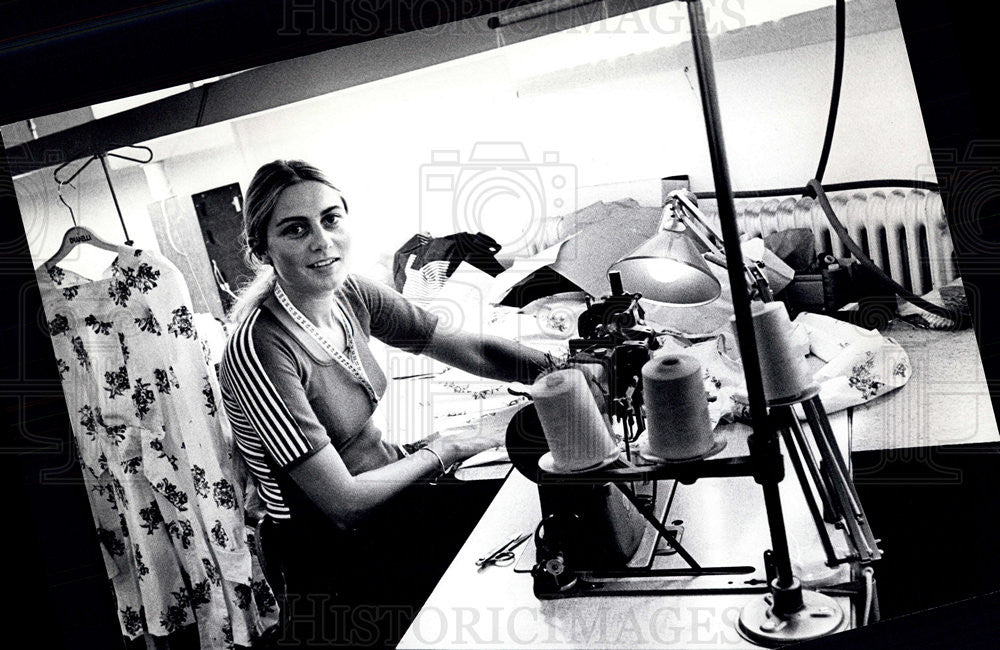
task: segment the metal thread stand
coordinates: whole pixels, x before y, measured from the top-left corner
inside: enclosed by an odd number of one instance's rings
[[[737,586],[720,588],[712,586],[677,587],[662,578],[681,576],[736,575],[752,573],[755,568],[744,566],[704,567],[657,517],[653,507],[643,501],[632,486],[637,482],[672,480],[687,484],[706,478],[755,476],[757,463],[752,455],[680,463],[612,466],[583,474],[564,475],[540,471],[539,484],[557,483],[566,480],[613,484],[629,500],[666,542],[687,564],[687,569],[637,569],[590,572],[583,567],[560,567],[578,570],[584,578],[578,589],[561,588],[558,594],[546,594],[551,597],[647,593],[679,593],[758,592],[770,590],[778,574],[774,551],[765,553],[765,569],[769,579],[765,585],[750,579]],[[881,554],[858,498],[822,403],[817,396],[804,396],[800,402],[807,414],[808,434],[794,415],[792,405],[771,406],[772,421],[780,432],[824,551],[826,566],[833,567],[846,563],[868,563],[879,559]],[[838,557],[826,524],[831,524],[842,531],[848,550]],[[835,618],[833,609],[825,609],[820,617],[807,611],[812,618]],[[845,584],[831,588],[834,593],[856,593]],[[609,578],[647,578],[619,585]],[[813,445],[819,451],[820,459],[813,451]]]
[[[775,577],[770,582],[771,593],[761,602],[751,603],[741,614],[739,630],[750,639],[761,644],[778,645],[819,637],[834,631],[841,625],[826,613],[832,608],[840,609],[832,599],[812,591],[804,598],[804,590],[792,570],[778,485],[784,476],[777,430],[770,421],[761,377],[749,296],[743,272],[743,262],[717,95],[712,54],[701,0],[690,0],[688,4],[688,13],[717,197],[739,342],[753,426],[748,442],[755,469],[754,479],[763,489],[772,545]]]

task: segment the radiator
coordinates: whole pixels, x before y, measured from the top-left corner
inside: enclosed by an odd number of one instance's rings
[[[908,188],[829,193],[828,197],[835,212],[851,236],[873,261],[901,285],[919,295],[948,283],[956,277],[953,246],[940,195],[935,192]],[[737,225],[743,234],[763,237],[776,231],[794,228],[808,228],[813,232],[817,254],[830,253],[837,257],[849,257],[849,252],[833,231],[819,204],[809,197],[736,199]],[[716,200],[699,200],[699,206],[718,232],[719,226]]]

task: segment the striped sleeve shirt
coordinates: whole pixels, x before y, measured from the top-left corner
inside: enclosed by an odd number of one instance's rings
[[[271,296],[233,331],[226,346],[219,372],[223,403],[231,423],[237,448],[245,460],[270,517],[286,519],[293,515],[289,491],[297,488],[287,478],[287,470],[332,443],[353,475],[379,467],[400,458],[399,447],[383,442],[381,432],[370,420],[374,409],[363,386],[318,347],[301,328],[283,316],[283,310]],[[415,353],[421,352],[430,340],[437,322],[436,316],[408,302],[393,289],[352,275],[337,294],[353,327],[358,353],[378,397],[385,393],[386,379],[366,342],[371,334],[388,344]]]

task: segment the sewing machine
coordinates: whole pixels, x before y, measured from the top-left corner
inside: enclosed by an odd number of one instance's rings
[[[646,527],[646,518],[639,508],[652,508],[656,493],[637,495],[635,503],[608,481],[575,480],[573,476],[548,476],[538,470],[538,460],[549,448],[533,405],[529,405],[515,416],[508,428],[507,449],[516,468],[537,484],[543,517],[535,533],[536,564],[532,571],[536,595],[541,598],[566,594],[574,588],[578,571],[614,571],[623,569],[639,547]],[[644,321],[638,295],[623,292],[617,273],[611,275],[612,295],[589,303],[577,321],[580,338],[569,341],[570,364],[600,364],[603,368],[607,386],[606,402],[601,407],[622,430],[627,447],[644,429],[641,370],[659,344],[653,331]],[[625,466],[619,461],[613,466]]]
[[[685,548],[680,537],[684,527],[666,525],[657,498],[657,485],[689,485],[702,478],[781,478],[784,473],[783,457],[772,450],[749,449],[749,455],[720,457],[690,463],[646,464],[631,455],[630,446],[645,429],[641,369],[659,346],[654,332],[644,321],[638,295],[623,292],[616,276],[611,275],[612,295],[588,304],[578,323],[580,338],[570,340],[570,364],[601,364],[607,387],[605,409],[614,424],[615,435],[624,439],[625,454],[612,465],[578,473],[556,473],[539,470],[538,459],[549,450],[534,405],[528,405],[513,417],[507,432],[507,448],[514,466],[537,486],[542,518],[535,532],[533,563],[530,568],[534,593],[539,599],[641,593],[765,593],[777,573],[770,550],[751,566],[743,556],[735,562],[702,566],[695,558],[705,550]],[[860,506],[819,399],[803,401],[814,443],[822,456],[822,465],[814,459],[804,432],[788,405],[770,409],[800,484],[817,486],[804,494],[826,556],[826,566],[833,569],[845,564],[855,567],[878,559],[881,553]],[[668,568],[654,567],[653,557],[633,559],[645,538],[654,537],[653,545],[674,555]],[[839,588],[852,595],[861,594],[858,575],[850,575]],[[834,548],[829,531],[842,530],[848,549]]]

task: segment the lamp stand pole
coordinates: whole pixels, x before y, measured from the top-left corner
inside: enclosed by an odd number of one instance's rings
[[[735,213],[734,201],[722,131],[713,61],[701,0],[686,0],[692,34],[692,41],[705,122],[735,316],[737,334],[747,388],[753,431],[748,440],[755,481],[762,486],[773,552],[765,553],[770,593],[749,603],[740,615],[739,631],[751,641],[765,645],[783,645],[813,639],[836,631],[841,625],[843,614],[835,600],[818,592],[804,591],[792,570],[778,484],[784,478],[784,466],[777,431],[769,421],[751,312],[751,302],[743,271],[744,265]]]

